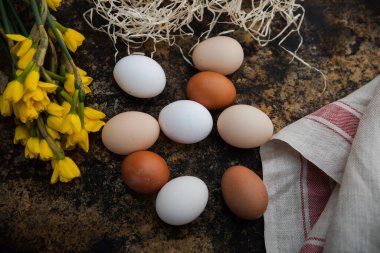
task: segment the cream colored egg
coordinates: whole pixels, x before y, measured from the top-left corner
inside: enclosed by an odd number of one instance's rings
[[[111,151],[117,154],[126,155],[135,151],[144,150],[152,146],[158,138],[160,131],[159,125],[156,119],[150,115],[142,112],[134,111],[130,111],[128,112],[120,113],[109,120],[102,129],[102,140],[104,145]]]
[[[243,61],[244,57],[244,53],[242,48],[238,41],[230,37],[224,36],[218,36],[207,39],[196,46],[192,54],[192,59],[195,67],[202,71],[213,71],[221,74],[226,75],[230,74],[236,71],[241,65]]]
[[[233,146],[240,148],[254,148],[262,145],[268,141],[273,135],[273,124],[267,115],[260,110],[252,106],[240,104],[229,107],[221,113],[217,121],[217,128],[220,135],[224,141]]]

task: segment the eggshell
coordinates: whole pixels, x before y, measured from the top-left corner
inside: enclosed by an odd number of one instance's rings
[[[268,203],[268,195],[267,190],[262,180],[251,170],[243,166],[234,166],[226,170],[222,178],[221,184],[223,197],[226,204],[233,213],[239,217],[244,219],[253,220],[261,217],[266,210]]]
[[[236,71],[241,65],[243,61],[244,57],[244,53],[242,48],[238,41],[230,37],[224,36],[217,36],[205,40],[198,44],[195,48],[192,54],[192,58],[194,66],[198,69],[202,71],[212,71],[217,72],[221,74],[226,75],[230,74]]]
[[[140,98],[150,98],[158,95],[164,90],[166,82],[166,77],[164,71],[160,65],[154,60],[148,57],[140,55],[130,55],[119,60],[115,66],[113,73],[115,80],[122,90],[132,96]]]
[[[219,134],[226,143],[239,148],[254,148],[262,145],[268,141],[273,135],[273,124],[266,114],[253,106],[240,104],[238,105],[234,105],[225,109],[218,118],[217,123],[217,127]]]
[[[197,102],[205,106],[208,110],[220,109],[232,104],[236,96],[236,91],[235,87],[230,80],[223,75],[215,72],[207,71],[203,71],[205,72],[200,72],[191,77],[187,84],[187,88],[186,92],[188,98]]]
[[[153,152],[149,151],[138,151],[129,155],[123,160],[121,172],[122,180],[133,190],[140,193],[152,193],[157,191],[165,184],[166,184],[169,178],[169,170],[167,165],[164,159],[159,155]]]
[[[102,129],[102,140],[104,145],[111,151],[117,154],[126,155],[132,152],[147,149],[153,145],[158,138],[160,131],[159,125],[156,119],[148,114],[136,111],[130,111],[128,112],[120,113],[109,120]]]
[[[213,121],[211,114],[204,106],[196,102],[189,100],[179,100],[165,106],[161,111],[159,115],[159,122],[161,129],[168,138],[176,142],[184,144],[190,144],[198,142],[202,140],[208,136],[212,129]]]
[[[191,222],[197,218],[204,210],[207,204],[208,198],[208,190],[206,184],[199,178],[191,176],[182,176],[169,181],[158,193],[156,201],[156,211],[159,217],[165,222],[171,225],[183,225]]]

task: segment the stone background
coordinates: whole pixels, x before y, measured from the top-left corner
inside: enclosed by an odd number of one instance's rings
[[[197,176],[207,183],[210,195],[206,210],[197,220],[188,225],[175,227],[164,224],[155,213],[155,195],[146,196],[134,193],[120,181],[120,163],[124,157],[110,153],[102,144],[99,133],[90,135],[90,153],[85,153],[78,150],[69,153],[81,169],[82,177],[67,184],[60,183],[50,186],[51,167],[48,163],[24,158],[22,146],[12,144],[15,124],[11,118],[0,118],[0,252],[227,252],[265,252],[263,219],[248,221],[239,219],[229,212],[221,197],[220,180],[223,173],[229,166],[239,164],[247,166],[262,176],[261,164],[258,149],[240,150],[227,145],[219,138],[215,126],[209,137],[200,143],[189,145],[174,144],[162,134],[151,150],[163,156],[169,165],[172,178],[183,175]],[[289,64],[291,57],[274,43],[261,49],[245,32],[238,31],[230,35],[240,41],[244,49],[245,59],[241,68],[229,77],[236,86],[238,94],[236,103],[250,104],[256,106],[268,114],[273,121],[276,131],[330,102],[343,97],[374,78],[380,71],[380,5],[378,0],[331,0],[303,1],[307,11],[301,32],[305,41],[298,54],[306,61],[319,68],[326,74],[328,81],[327,91],[322,94],[323,80],[320,75],[296,61]],[[83,33],[87,39],[75,56],[78,65],[86,70],[94,79],[92,86],[93,93],[87,99],[88,104],[103,110],[109,118],[124,111],[135,110],[146,112],[157,118],[160,111],[166,104],[185,97],[186,82],[197,71],[185,62],[177,49],[160,45],[154,57],[163,67],[167,76],[167,86],[164,92],[156,98],[142,100],[126,95],[114,82],[112,74],[115,50],[109,38],[104,34],[91,30],[82,17],[82,13],[92,6],[88,1],[64,1],[56,17],[65,25],[73,27]],[[7,73],[6,60],[2,51],[0,59],[2,73]],[[127,54],[125,46],[119,45],[119,58]],[[193,45],[193,40],[185,40],[184,47]],[[216,111],[212,113],[215,123],[220,111]],[[22,13],[28,13],[24,6],[19,6]],[[296,40],[290,39],[289,46],[295,45]],[[226,28],[218,26],[215,33]],[[203,30],[201,24],[197,28]]]

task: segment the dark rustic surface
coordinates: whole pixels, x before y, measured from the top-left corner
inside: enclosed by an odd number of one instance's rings
[[[210,252],[265,252],[263,219],[252,221],[240,220],[229,212],[221,198],[220,179],[225,169],[232,165],[242,164],[262,175],[260,159],[258,149],[243,150],[230,147],[219,138],[215,128],[206,140],[192,145],[175,144],[162,135],[151,150],[163,156],[169,165],[172,178],[183,175],[197,176],[207,183],[210,193],[209,201],[203,214],[191,224],[179,227],[172,227],[161,222],[155,212],[155,195],[145,196],[134,193],[120,181],[120,164],[123,157],[108,152],[101,143],[100,134],[91,134],[90,153],[78,151],[69,153],[82,170],[82,177],[67,184],[60,183],[53,185],[48,184],[52,170],[47,163],[35,160],[26,160],[23,155],[23,147],[12,145],[14,126],[12,118],[0,118],[0,251],[9,252]],[[230,77],[237,89],[238,95],[235,102],[254,105],[266,112],[272,119],[277,131],[281,128],[327,103],[343,97],[372,79],[380,72],[380,3],[375,1],[329,1],[317,0],[305,3],[306,15],[302,30],[305,42],[298,54],[306,61],[319,68],[326,74],[328,81],[327,91],[322,95],[323,81],[320,76],[298,62],[288,63],[291,57],[273,43],[262,49],[242,31],[230,35],[242,42],[246,57],[242,67]],[[163,66],[167,76],[167,86],[164,92],[156,98],[144,100],[133,98],[123,93],[113,80],[112,71],[114,64],[114,48],[106,35],[91,30],[83,20],[82,13],[92,5],[85,1],[65,1],[57,16],[61,22],[82,32],[88,38],[76,55],[77,63],[94,77],[93,92],[88,98],[88,103],[103,110],[109,118],[124,111],[135,110],[146,112],[157,118],[160,110],[167,104],[178,99],[185,99],[185,83],[196,71],[187,65],[176,48],[160,47],[154,58]],[[1,70],[5,70],[5,59],[1,54]],[[120,56],[126,56],[125,47],[120,46]],[[220,111],[212,113],[215,122]]]

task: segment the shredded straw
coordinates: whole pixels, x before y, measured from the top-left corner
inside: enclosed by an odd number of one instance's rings
[[[198,36],[198,42],[190,50],[189,54],[201,39],[209,37],[214,27],[218,24],[232,24],[246,31],[261,46],[266,46],[270,41],[279,40],[278,45],[295,59],[320,73],[324,79],[324,91],[326,87],[326,77],[322,72],[297,56],[297,52],[303,41],[300,31],[300,27],[304,19],[305,11],[303,7],[294,0],[252,0],[248,3],[242,0],[154,0],[148,1],[140,0],[92,0],[94,7],[86,11],[83,15],[86,21],[92,29],[106,33],[111,39],[116,50],[115,59],[118,52],[116,46],[118,38],[127,45],[128,54],[141,48],[145,42],[152,40],[154,46],[151,57],[156,50],[155,45],[159,42],[165,42],[171,46],[176,45],[184,55],[182,49],[176,42],[177,37],[194,37],[194,30],[191,25],[193,20],[203,21],[206,12],[212,13],[212,19],[203,33]],[[284,41],[295,32],[301,40],[296,49],[292,51],[283,46]],[[96,14],[106,21],[104,25],[94,26]],[[184,56],[186,62],[192,63]],[[225,34],[232,31],[226,31],[220,34]]]

